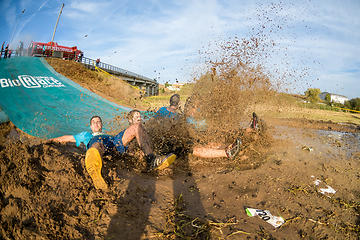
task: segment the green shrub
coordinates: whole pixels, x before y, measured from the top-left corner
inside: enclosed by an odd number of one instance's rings
[[[326,93],[325,100],[328,106],[329,105],[330,107],[331,103],[331,97],[328,93],[327,95]]]
[[[348,100],[350,101],[345,102],[345,107],[349,108],[350,109],[360,111],[360,98],[355,98],[353,99]]]
[[[307,100],[308,101],[313,104],[319,102],[320,100],[319,96],[321,92],[322,91],[318,88],[309,88],[307,89],[309,90],[305,91],[305,95]]]

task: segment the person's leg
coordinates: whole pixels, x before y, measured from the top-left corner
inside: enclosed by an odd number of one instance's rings
[[[92,144],[90,148],[96,148],[99,152],[102,158],[102,156],[103,156],[105,152],[105,148],[103,144],[104,143],[98,142],[96,142]]]
[[[144,154],[148,165],[151,165],[151,163],[156,157],[152,150],[150,138],[147,133],[142,124],[140,123],[136,123],[138,124],[133,124],[128,128],[124,131],[124,133],[122,137],[122,143],[125,147],[126,146],[135,138],[136,138],[139,145]]]
[[[234,143],[225,148],[221,148],[217,147],[215,148],[211,146],[219,146],[221,145],[212,143],[211,145],[203,146],[199,145],[195,146],[192,152],[195,156],[206,158],[226,157],[230,159],[233,159],[240,153],[241,149],[241,139],[237,138]]]
[[[87,171],[92,179],[93,182],[96,189],[100,189],[104,190],[108,188],[108,187],[101,173],[103,161],[102,158],[105,152],[105,148],[103,142],[101,141],[95,140],[95,142],[90,142],[91,146],[87,151],[86,153],[85,160],[85,166]]]
[[[138,123],[132,125],[123,132],[114,137],[115,143],[116,148],[121,150],[129,144],[132,139],[136,138],[139,145],[145,155],[147,164],[148,164],[149,170],[161,170],[171,165],[176,159],[176,155],[171,153],[166,156],[156,156],[153,152],[150,139],[145,129],[142,124]],[[118,138],[121,137],[121,140]]]
[[[205,146],[197,145],[199,146],[195,146],[193,150],[193,154],[196,156],[204,158],[214,158],[223,157],[227,157],[225,150],[225,149],[214,148],[209,146]]]
[[[150,137],[148,135],[145,129],[142,124],[138,123],[139,124],[134,124],[130,126],[130,127],[126,129],[122,137],[122,142],[124,146],[127,146],[130,142],[132,140],[136,137],[138,143],[140,147],[146,156],[147,155],[154,153],[153,152],[151,145]]]

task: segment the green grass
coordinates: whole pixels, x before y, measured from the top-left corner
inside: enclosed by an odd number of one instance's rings
[[[163,106],[167,106],[169,105],[169,101],[171,96],[176,93],[180,95],[181,104],[183,107],[185,103],[187,98],[192,94],[193,88],[193,84],[185,84],[181,89],[180,91],[176,91],[161,93],[159,95],[155,96],[149,96],[142,100],[142,104],[146,107],[158,108]]]

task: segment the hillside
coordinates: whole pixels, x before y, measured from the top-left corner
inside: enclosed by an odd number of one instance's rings
[[[135,89],[130,85],[118,78],[112,77],[103,73],[99,73],[86,68],[79,63],[74,61],[70,61],[56,58],[46,58],[47,62],[59,73],[102,97],[107,99],[117,104],[133,108],[138,107],[142,108],[141,104],[139,91]]]

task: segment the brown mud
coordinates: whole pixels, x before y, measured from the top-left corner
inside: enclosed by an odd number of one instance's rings
[[[202,159],[189,154],[184,154],[169,168],[159,173],[150,173],[143,171],[145,164],[131,157],[105,158],[103,172],[105,179],[109,185],[109,191],[105,192],[94,188],[84,166],[85,149],[76,147],[72,144],[42,143],[37,139],[26,136],[9,123],[1,125],[0,165],[1,169],[0,186],[1,239],[173,239],[177,238],[200,239],[342,239],[357,239],[359,235],[359,196],[360,146],[359,131],[356,126],[294,120],[269,119],[265,119],[269,126],[267,136],[258,138],[250,143],[242,156],[232,162],[226,159]],[[247,216],[245,211],[248,207],[270,211],[274,215],[283,217],[286,222],[280,228],[275,228],[260,218]],[[314,185],[312,175],[338,191],[334,194],[324,195],[318,192]]]

